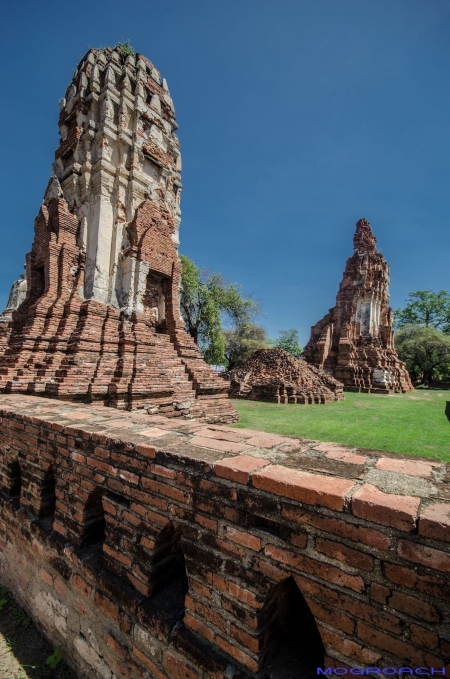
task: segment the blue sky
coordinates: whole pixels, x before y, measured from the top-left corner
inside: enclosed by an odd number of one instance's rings
[[[11,283],[19,276],[33,237],[33,222],[39,208],[58,141],[58,104],[77,64],[89,47],[113,45],[128,38],[135,49],[149,57],[167,80],[176,107],[183,163],[181,251],[201,266],[219,271],[261,300],[265,315],[259,320],[273,337],[282,329],[298,327],[303,344],[308,340],[310,327],[332,307],[347,257],[351,255],[354,224],[361,216],[368,218],[391,269],[391,305],[401,307],[409,291],[449,289],[450,115],[450,0],[439,0],[200,0],[142,1],[94,0],[65,3],[55,0],[2,0],[0,22],[2,57],[0,61],[1,193],[0,307],[4,308]]]

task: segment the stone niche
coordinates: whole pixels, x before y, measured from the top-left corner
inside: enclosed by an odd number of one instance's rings
[[[354,238],[354,254],[348,259],[334,307],[312,328],[310,339],[305,349],[305,357],[308,363],[322,369],[343,383],[345,391],[369,392],[383,394],[408,391],[413,388],[408,372],[398,357],[394,347],[393,317],[389,302],[389,268],[382,254],[377,251],[375,238],[369,223],[364,217],[357,222]]]
[[[95,401],[120,408],[148,410],[166,416],[199,417],[209,421],[234,422],[239,417],[228,399],[226,383],[205,363],[195,343],[185,331],[179,308],[181,266],[178,255],[180,214],[181,161],[173,103],[166,82],[148,59],[140,54],[123,57],[118,49],[90,49],[81,61],[62,100],[59,120],[60,140],[52,172],[35,225],[34,241],[26,262],[26,277],[16,282],[0,327],[0,390],[7,393],[19,392],[87,402]]]

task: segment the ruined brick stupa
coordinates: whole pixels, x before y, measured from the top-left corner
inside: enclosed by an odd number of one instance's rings
[[[323,369],[344,384],[345,390],[386,394],[393,392],[406,392],[413,388],[407,370],[398,357],[394,348],[394,340],[392,311],[389,307],[389,268],[382,254],[377,251],[375,238],[368,221],[364,218],[357,221],[354,239],[354,254],[348,259],[334,307],[312,328],[311,337],[305,349],[305,358],[311,364]]]
[[[10,308],[0,318],[4,321],[0,334],[0,391],[24,392],[70,400],[93,401],[128,409],[143,408],[153,413],[202,417],[210,421],[233,421],[239,418],[228,399],[227,386],[204,361],[192,338],[185,332],[179,309],[181,266],[178,257],[181,179],[181,163],[174,109],[166,82],[148,59],[139,54],[127,54],[122,47],[90,50],[83,58],[61,103],[59,126],[61,138],[43,204],[35,221],[34,241],[26,263],[26,296],[15,311]]]
[[[343,385],[323,371],[307,364],[304,360],[297,359],[283,349],[274,348],[257,350],[246,360],[236,368],[228,373],[231,384],[230,394],[234,397],[279,403],[326,404],[344,399]]]

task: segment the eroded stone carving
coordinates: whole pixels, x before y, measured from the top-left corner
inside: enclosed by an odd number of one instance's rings
[[[364,218],[357,221],[354,239],[354,254],[348,259],[334,307],[311,329],[311,337],[305,349],[305,358],[311,364],[323,369],[343,383],[347,391],[373,392],[377,393],[406,392],[413,388],[407,371],[403,363],[399,360],[394,347],[393,318],[389,303],[389,268],[383,255],[376,250],[376,240],[368,221]]]
[[[181,266],[178,256],[180,213],[180,155],[173,104],[166,86],[155,67],[142,54],[123,58],[117,49],[92,49],[83,57],[61,103],[59,126],[61,134],[52,173],[35,226],[35,238],[27,260],[27,296],[0,337],[0,388],[7,392],[27,392],[67,399],[94,400],[124,408],[143,408],[169,415],[202,416],[209,420],[232,421],[238,417],[227,397],[226,384],[213,373],[184,329],[179,309]]]

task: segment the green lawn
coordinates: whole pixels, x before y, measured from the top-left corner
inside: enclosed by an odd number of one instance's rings
[[[358,447],[404,453],[450,461],[450,424],[445,415],[446,400],[450,400],[450,391],[437,391],[418,390],[405,394],[399,394],[388,396],[345,392],[345,401],[324,405],[276,404],[243,400],[232,400],[241,417],[239,427],[250,428],[278,434],[336,442]]]

